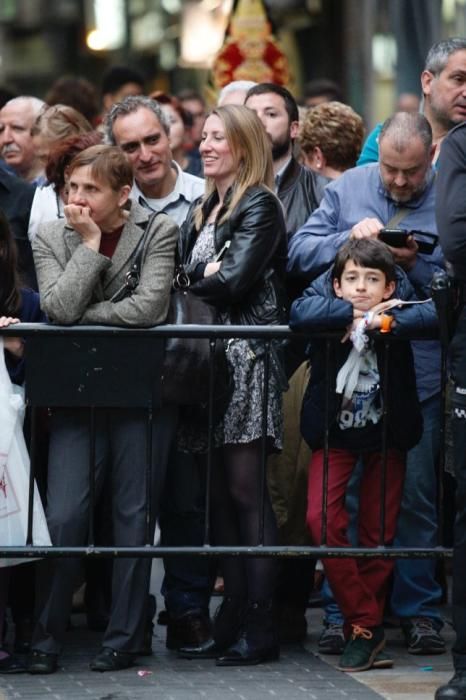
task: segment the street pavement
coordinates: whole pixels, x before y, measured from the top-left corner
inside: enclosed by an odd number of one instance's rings
[[[81,626],[69,631],[65,651],[60,660],[60,668],[57,673],[47,676],[16,675],[0,677],[0,700],[84,700],[193,700],[260,700],[264,699],[309,700],[375,700],[383,697],[345,673],[338,671],[299,645],[284,647],[281,661],[248,668],[216,668],[213,661],[196,662],[178,659],[175,653],[167,651],[164,646],[164,628],[158,626],[154,640],[154,656],[141,658],[134,668],[114,673],[97,673],[89,671],[88,664],[99,647],[99,634],[88,632],[83,626],[83,615],[74,617],[73,623]]]
[[[89,663],[99,649],[100,633],[87,631],[84,614],[74,614],[58,670],[55,674],[44,676],[19,675],[11,676],[0,676],[0,700],[267,700],[417,700],[432,700],[437,687],[448,680],[453,675],[450,653],[437,656],[413,656],[406,652],[401,631],[398,627],[386,628],[387,646],[395,661],[395,668],[387,670],[372,670],[364,673],[348,674],[337,670],[338,657],[317,655],[317,642],[321,629],[322,611],[319,607],[307,610],[308,636],[304,645],[283,645],[280,661],[253,667],[218,668],[213,661],[191,661],[178,659],[176,653],[165,649],[165,627],[155,624],[152,657],[140,657],[133,668],[113,673],[96,673],[89,670]],[[163,600],[159,594],[163,571],[160,560],[154,560],[151,589],[157,597],[157,607],[159,611],[163,608]],[[445,622],[444,633],[450,650],[453,639],[450,607],[443,607],[442,612]],[[219,599],[213,597],[212,610],[218,605]]]
[[[86,630],[84,614],[72,615],[73,628],[68,632],[65,651],[60,659],[59,672],[48,676],[0,676],[0,700],[150,700],[274,700],[376,700],[382,698],[390,700],[432,700],[437,687],[448,680],[451,674],[451,660],[449,654],[433,657],[407,655],[399,628],[387,630],[388,645],[395,658],[395,667],[391,670],[376,670],[352,675],[340,672],[335,667],[339,657],[319,657],[316,650],[322,612],[319,608],[307,611],[310,633],[304,646],[290,645],[283,647],[281,661],[248,668],[217,668],[212,661],[190,661],[178,659],[175,653],[165,650],[165,628],[157,625],[153,642],[154,656],[141,658],[133,668],[123,671],[101,674],[89,671],[88,665],[99,647],[99,634]],[[451,626],[446,624],[446,635],[451,646],[452,635]]]

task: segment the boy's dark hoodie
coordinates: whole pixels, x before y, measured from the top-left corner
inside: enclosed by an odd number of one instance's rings
[[[376,425],[344,430],[339,429],[337,422],[343,396],[336,394],[336,376],[353,348],[350,339],[342,344],[339,337],[330,343],[328,375],[326,372],[326,341],[318,339],[310,341],[311,376],[303,401],[301,417],[301,431],[306,441],[312,449],[322,448],[324,443],[326,392],[326,382],[328,377],[328,409],[329,443],[330,447],[361,451],[382,451],[382,420]],[[410,342],[406,340],[394,340],[390,343],[388,369],[388,395],[383,394],[385,378],[384,347],[386,336],[376,333],[372,333],[380,378],[383,404],[389,407],[387,433],[388,447],[406,451],[415,446],[422,436],[422,417],[417,394],[413,360]],[[292,330],[311,333],[320,331],[343,330],[353,322],[353,304],[336,297],[333,288],[333,270],[329,270],[313,282],[292,305],[290,323]],[[400,338],[436,336],[437,320],[433,303],[428,302],[390,310],[396,321],[392,334]],[[393,297],[405,300],[416,300],[415,293],[405,273],[398,267],[396,273],[396,286]]]

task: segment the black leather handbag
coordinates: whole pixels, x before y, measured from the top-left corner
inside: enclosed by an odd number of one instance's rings
[[[166,401],[183,406],[201,405],[206,409],[209,395],[210,352],[210,340],[206,338],[193,338],[185,336],[170,338],[166,341],[163,380],[163,396]],[[178,325],[215,325],[222,324],[222,319],[217,308],[190,291],[188,277],[181,271],[175,277],[174,288],[171,294],[167,323]],[[231,375],[226,357],[223,339],[217,339],[213,353],[214,373],[214,412],[218,416],[226,409],[233,389]]]
[[[190,406],[199,407],[199,413],[195,416],[204,421],[209,397],[210,349],[210,342],[208,338],[192,338],[186,336],[169,338],[166,342],[162,376],[162,394],[164,401],[186,407]],[[166,323],[177,325],[185,324],[194,325],[215,325],[222,322],[217,308],[189,291],[189,279],[180,266],[174,280]],[[217,421],[222,416],[228,404],[233,388],[231,376],[225,353],[223,340],[219,339],[215,345],[214,360],[214,414]],[[130,268],[125,276],[125,283],[111,298],[111,302],[117,302],[133,294],[139,283],[143,253],[150,225],[158,213],[153,213],[147,223],[145,233],[141,238],[135,251]]]

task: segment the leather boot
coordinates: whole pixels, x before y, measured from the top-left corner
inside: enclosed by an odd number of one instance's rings
[[[466,700],[466,670],[457,670],[451,680],[445,685],[437,689],[435,696],[435,700]]]
[[[225,653],[217,659],[216,665],[221,666],[252,665],[279,659],[279,644],[276,624],[273,611],[272,602],[268,601],[260,601],[248,602],[244,623],[239,637],[235,643],[227,649]]]
[[[212,636],[201,644],[181,647],[179,651],[180,658],[195,659],[215,659],[227,649],[237,638],[243,617],[245,607],[245,603],[244,599],[234,596],[226,596],[214,614]]]

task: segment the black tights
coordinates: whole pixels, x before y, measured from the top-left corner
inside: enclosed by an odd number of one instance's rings
[[[213,535],[216,544],[220,546],[253,546],[259,544],[260,498],[261,490],[261,442],[259,440],[243,445],[225,445],[213,469],[211,511]],[[263,601],[271,599],[274,593],[276,580],[276,563],[272,558],[232,557],[225,557],[221,564],[225,585],[225,595],[239,596],[252,601]],[[264,506],[264,545],[272,546],[277,544],[277,526],[268,491],[266,487]]]

